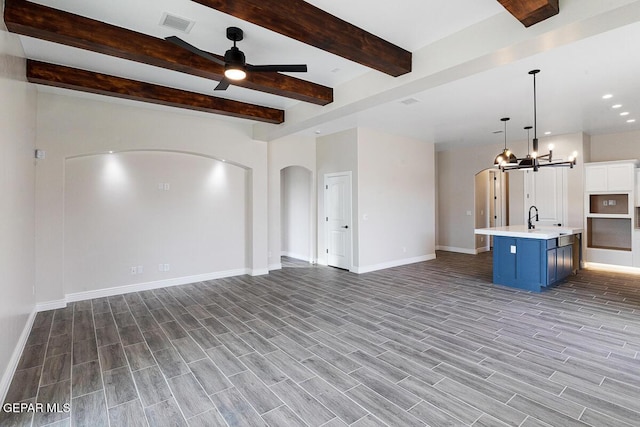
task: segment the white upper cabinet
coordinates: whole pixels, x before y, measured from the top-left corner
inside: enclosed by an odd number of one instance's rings
[[[585,164],[585,192],[633,192],[635,184],[635,165],[637,161],[631,160],[629,161],[605,162]]]
[[[588,192],[596,192],[607,191],[607,166],[603,165],[589,164],[585,164],[585,190]]]
[[[634,163],[629,163],[627,164],[621,164],[609,165],[607,169],[607,183],[608,191],[633,191],[635,182]]]

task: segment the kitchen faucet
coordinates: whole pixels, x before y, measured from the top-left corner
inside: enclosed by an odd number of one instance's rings
[[[538,216],[538,209],[536,206],[532,205],[529,210],[528,225],[528,229],[530,230],[535,228],[535,226],[532,222],[531,210],[534,209],[535,209],[535,220],[538,221],[539,221]]]

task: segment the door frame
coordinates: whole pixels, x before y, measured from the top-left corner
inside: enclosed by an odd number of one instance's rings
[[[323,177],[323,192],[324,204],[323,217],[325,217],[324,235],[325,245],[326,264],[329,265],[328,260],[329,236],[329,229],[326,223],[327,214],[329,205],[328,200],[328,178],[340,176],[347,176],[349,181],[348,190],[348,205],[351,225],[348,237],[350,246],[349,263],[348,271],[353,271],[354,264],[353,262],[354,244],[353,246],[354,237],[353,204],[353,188],[352,171],[346,171],[342,172],[325,173]]]

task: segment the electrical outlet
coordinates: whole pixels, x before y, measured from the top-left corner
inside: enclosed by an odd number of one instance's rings
[[[616,200],[609,200],[609,206],[616,206],[617,203]]]
[[[137,268],[136,266],[132,266],[130,269],[130,273],[133,275],[136,275],[138,271],[137,272]]]
[[[170,184],[168,183],[164,183],[164,191],[169,191],[170,189]]]

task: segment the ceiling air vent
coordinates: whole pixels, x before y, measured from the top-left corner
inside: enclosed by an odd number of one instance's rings
[[[414,104],[419,102],[420,101],[414,98],[408,98],[401,101],[400,102],[405,105],[409,105]]]
[[[162,18],[159,25],[163,26],[186,33],[189,33],[196,22],[170,14],[166,12],[164,12]]]

